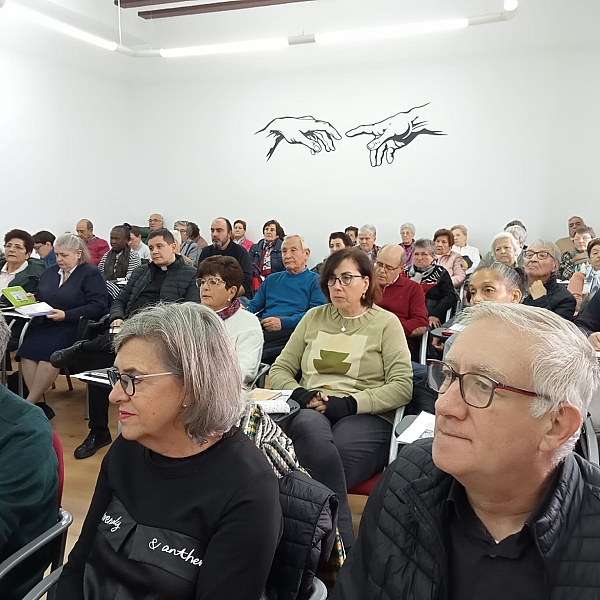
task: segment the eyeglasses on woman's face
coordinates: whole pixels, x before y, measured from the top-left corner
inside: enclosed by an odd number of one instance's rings
[[[209,287],[215,287],[226,283],[225,281],[217,277],[210,277],[206,279],[202,278],[196,279],[196,284],[199,289],[204,285],[206,285]]]
[[[142,381],[147,378],[156,377],[166,375],[172,375],[171,372],[158,373],[154,374],[134,375],[119,372],[116,368],[112,367],[107,370],[108,379],[113,389],[119,381],[122,388],[126,395],[132,397],[135,393],[135,389],[136,381]]]
[[[9,242],[9,243],[5,244],[4,248],[8,251],[13,250],[19,252],[23,252],[27,249],[23,246],[18,244],[14,244]]]
[[[445,362],[436,360],[428,360],[428,383],[431,388],[441,394],[445,393],[458,378],[462,399],[471,407],[481,409],[488,408],[492,403],[496,388],[532,397],[538,396],[535,392],[503,384],[485,375],[474,373],[468,373],[460,374]]]
[[[361,275],[343,274],[337,278],[334,274],[327,279],[327,287],[334,287],[338,280],[342,286],[348,286],[352,283],[353,279],[357,278],[364,279],[364,276]]]

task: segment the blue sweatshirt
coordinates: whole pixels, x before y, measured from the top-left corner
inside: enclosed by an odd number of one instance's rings
[[[282,329],[294,329],[308,310],[326,303],[325,298],[319,287],[319,276],[310,270],[306,269],[298,274],[291,274],[286,271],[271,274],[265,280],[256,293],[252,301],[248,304],[247,309],[261,318],[274,317],[280,318]]]

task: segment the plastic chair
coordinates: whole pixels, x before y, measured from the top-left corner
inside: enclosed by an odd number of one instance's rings
[[[311,595],[308,600],[324,600],[328,597],[326,585],[322,581],[315,577],[313,581],[313,587]],[[31,599],[27,598],[26,600],[38,600],[36,599]]]
[[[55,591],[54,586],[57,584],[63,569],[62,564],[59,568],[53,571],[33,588],[22,600],[40,600],[48,592],[48,600],[55,597]]]
[[[256,376],[252,382],[248,387],[251,390],[257,387],[264,388],[266,377],[270,370],[271,365],[264,363],[260,363],[258,371]]]
[[[53,430],[53,447],[57,456],[58,464],[58,506],[60,509],[62,502],[62,496],[64,484],[64,460],[62,444],[60,439],[57,433]]]
[[[395,438],[395,429],[402,419],[405,411],[405,405],[396,409],[390,442],[390,449],[389,453],[388,464],[392,462],[397,457],[398,445]],[[361,495],[369,496],[383,472],[382,471],[369,479],[359,484],[348,490],[348,494]]]

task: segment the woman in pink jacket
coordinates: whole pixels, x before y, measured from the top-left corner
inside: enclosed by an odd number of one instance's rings
[[[462,256],[456,252],[452,251],[452,247],[454,242],[454,237],[451,231],[447,229],[438,229],[434,235],[434,241],[436,248],[436,260],[438,265],[442,266],[449,272],[454,288],[458,290],[466,279],[466,274],[463,262]]]

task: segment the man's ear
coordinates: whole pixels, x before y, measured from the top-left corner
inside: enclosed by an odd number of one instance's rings
[[[581,426],[582,420],[579,410],[567,402],[561,404],[558,410],[549,415],[550,418],[547,429],[540,443],[539,449],[543,452],[553,452],[569,440],[578,430]]]

